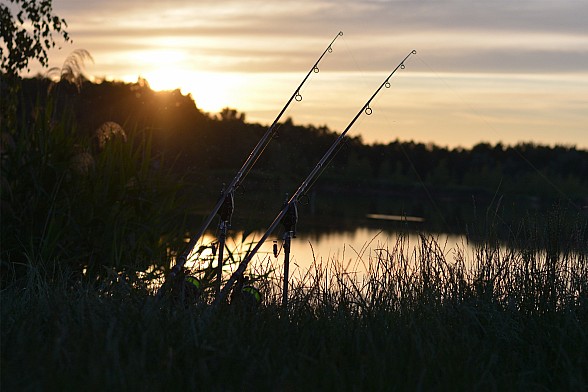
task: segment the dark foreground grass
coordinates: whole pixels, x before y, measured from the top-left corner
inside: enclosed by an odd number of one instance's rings
[[[280,309],[279,286],[265,281],[265,302],[256,309],[234,304],[216,308],[205,304],[181,306],[166,299],[158,301],[144,288],[134,288],[123,281],[100,285],[72,284],[65,277],[49,285],[38,270],[30,270],[27,283],[14,284],[2,291],[2,390],[391,390],[586,390],[588,383],[588,329],[586,257],[584,252],[555,258],[544,252],[511,251],[482,247],[467,268],[459,253],[451,263],[446,260],[433,240],[423,237],[421,247],[415,253],[417,264],[411,264],[399,244],[372,257],[369,273],[360,282],[341,272],[334,266],[315,266],[302,283],[293,283],[289,310]]]
[[[265,298],[257,309],[235,304],[212,308],[207,290],[201,304],[177,304],[166,298],[157,302],[146,281],[128,278],[130,271],[146,271],[154,264],[168,266],[173,250],[183,244],[183,209],[177,199],[178,181],[164,169],[166,160],[152,152],[150,130],[133,132],[128,138],[120,125],[106,121],[92,136],[77,131],[72,117],[50,99],[2,134],[0,277],[1,391],[245,390],[586,390],[588,381],[588,224],[583,214],[570,232],[564,215],[553,214],[538,225],[508,228],[516,245],[506,249],[495,242],[492,230],[480,232],[486,241],[473,256],[457,252],[450,261],[433,239],[424,237],[413,255],[402,241],[376,251],[365,264],[366,275],[360,279],[334,263],[318,265],[291,287],[290,308],[282,310],[279,280],[258,280]]]

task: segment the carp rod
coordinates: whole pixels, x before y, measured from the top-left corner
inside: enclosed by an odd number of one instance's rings
[[[224,242],[234,208],[234,193],[260,156],[276,133],[279,126],[278,122],[293,100],[302,101],[302,96],[300,90],[312,73],[319,73],[318,65],[325,55],[333,51],[332,46],[337,39],[344,34],[341,30],[330,43],[317,60],[308,72],[265,133],[254,148],[242,166],[228,186],[223,187],[219,199],[195,236],[193,236],[187,245],[185,251],[177,257],[176,264],[171,270],[167,278],[157,292],[157,297],[161,297],[164,293],[164,287],[167,281],[172,281],[183,268],[190,254],[197,243],[209,226],[216,215],[220,214],[219,257],[218,270],[217,275],[219,280],[218,285],[218,291],[220,291],[220,284],[222,272],[222,258]]]
[[[299,201],[306,193],[309,187],[318,177],[322,173],[321,170],[336,148],[340,145],[348,131],[362,114],[371,115],[372,111],[370,104],[383,87],[389,88],[390,84],[389,80],[395,73],[399,69],[405,69],[404,63],[411,55],[416,54],[416,50],[412,50],[395,68],[367,101],[364,105],[345,129],[334,142],[314,168],[296,191],[284,205],[272,223],[253,249],[246,255],[220,292],[214,302],[217,303],[224,300],[234,284],[238,279],[242,279],[244,273],[247,266],[256,253],[261,247],[265,241],[273,232],[281,221],[289,232],[285,234],[284,239],[287,241],[285,245],[286,251],[289,252],[289,239],[295,236],[294,227],[297,220],[297,205]],[[288,266],[284,265],[284,280],[283,305],[287,304],[287,277]],[[285,265],[288,262],[288,257],[286,253]]]

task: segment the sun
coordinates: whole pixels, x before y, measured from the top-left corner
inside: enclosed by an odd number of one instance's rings
[[[180,89],[183,94],[191,94],[199,108],[207,112],[219,112],[225,107],[235,107],[240,85],[239,78],[227,73],[198,70],[191,67],[192,60],[183,50],[175,48],[152,49],[133,52],[129,60],[141,66],[140,76],[146,79],[152,89],[158,91]]]
[[[219,112],[226,107],[235,107],[237,104],[237,99],[240,83],[233,75],[226,73],[204,72],[195,71],[186,76],[186,89],[191,93],[195,100],[198,107],[205,111],[212,112]]]
[[[150,87],[154,90],[159,91],[167,90],[182,89],[183,81],[177,70],[173,70],[161,68],[162,69],[158,69],[146,72],[141,76],[148,81]]]
[[[136,51],[129,54],[129,60],[136,64],[140,65],[140,73],[141,77],[147,80],[151,88],[158,91],[165,90],[183,89],[183,80],[185,72],[181,65],[186,61],[186,57],[182,51],[170,49],[151,49],[147,50]]]
[[[148,82],[151,88],[156,91],[180,89],[185,94],[191,94],[199,108],[208,112],[219,112],[222,108],[234,105],[234,101],[236,86],[235,82],[231,76],[220,73],[200,72],[196,70],[192,71],[179,68],[161,68],[146,72],[143,76]]]

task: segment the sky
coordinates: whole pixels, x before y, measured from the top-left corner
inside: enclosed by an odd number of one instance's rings
[[[338,132],[343,131],[373,93],[405,56],[413,49],[417,51],[390,80],[391,86],[378,94],[371,105],[372,115],[362,115],[349,131],[349,136],[359,136],[367,143],[411,140],[451,147],[469,147],[480,142],[512,144],[527,142],[588,147],[588,0],[395,1],[375,0],[202,0],[133,1],[125,0],[82,1],[76,0],[53,0],[54,13],[66,19],[73,42],[50,52],[50,66],[60,66],[67,55],[76,49],[89,50],[95,62],[86,64],[88,73],[94,77],[135,82],[140,75],[155,89],[179,89],[194,96],[197,107],[214,114],[226,106],[244,112],[248,121],[271,124],[317,59],[339,32],[343,31],[319,65],[320,72],[312,74],[301,90],[303,100],[291,102],[283,118],[291,117],[296,124],[325,125]]]

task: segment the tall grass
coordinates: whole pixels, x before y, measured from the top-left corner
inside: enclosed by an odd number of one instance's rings
[[[50,100],[2,134],[2,226],[0,309],[0,387],[4,390],[302,390],[585,390],[588,384],[588,224],[582,215],[570,226],[556,210],[539,223],[530,220],[517,227],[509,227],[511,247],[502,246],[492,224],[479,230],[484,241],[470,254],[459,248],[452,256],[432,237],[422,235],[416,247],[409,246],[406,236],[391,244],[382,244],[373,252],[360,251],[355,267],[340,264],[339,260],[318,260],[291,283],[288,308],[281,307],[281,278],[266,270],[254,272],[264,300],[257,307],[243,301],[211,307],[209,291],[198,301],[175,301],[172,295],[156,301],[150,274],[144,273],[151,265],[167,265],[183,239],[176,198],[177,182],[155,166],[148,135],[126,132],[117,124],[107,123],[95,133],[78,132],[72,119],[54,108]],[[212,276],[208,267],[201,274]],[[237,261],[237,251],[228,254]]]
[[[55,263],[93,279],[107,275],[109,269],[144,269],[153,264],[167,265],[170,259],[169,248],[177,246],[182,240],[182,212],[178,204],[176,195],[180,182],[159,166],[151,148],[151,136],[141,130],[125,130],[118,124],[107,122],[96,130],[78,130],[74,118],[67,109],[56,104],[50,96],[46,101],[40,102],[29,112],[23,110],[15,128],[2,130],[2,164],[1,168],[2,222],[1,226],[2,242],[1,257],[3,277],[25,274],[28,267],[35,267],[48,273],[53,269],[39,265],[47,262],[51,267]]]
[[[157,302],[146,285],[137,285],[118,274],[98,287],[82,283],[72,286],[67,276],[49,285],[37,269],[29,267],[27,286],[9,286],[2,293],[2,385],[9,390],[45,389],[240,390],[301,390],[584,390],[588,384],[588,287],[586,251],[560,255],[556,261],[547,251],[536,249],[511,250],[488,243],[470,255],[461,249],[450,258],[433,237],[422,236],[417,247],[407,247],[403,236],[394,244],[385,244],[369,255],[361,253],[357,262],[366,264],[367,272],[362,278],[347,271],[335,260],[317,261],[302,279],[292,281],[288,310],[281,307],[281,282],[269,279],[259,282],[264,296],[263,304],[254,308],[237,304],[214,307],[203,303],[179,304],[168,298]]]

